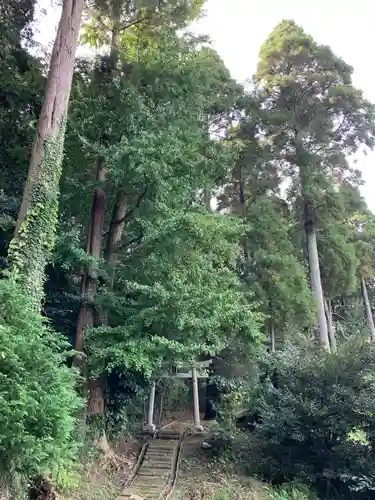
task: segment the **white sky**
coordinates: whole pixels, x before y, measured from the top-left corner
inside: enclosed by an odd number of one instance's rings
[[[207,15],[194,26],[194,31],[210,36],[216,49],[235,78],[242,83],[254,73],[257,63],[259,48],[272,30],[283,19],[293,19],[319,42],[330,45],[337,54],[354,67],[354,84],[363,90],[367,98],[375,103],[375,66],[372,55],[375,44],[375,4],[370,0],[360,0],[344,2],[337,0],[316,0],[310,3],[299,0],[268,0],[261,2],[254,2],[250,0],[207,0],[205,8]],[[362,170],[366,184],[362,190],[370,208],[375,212],[375,152],[366,157],[360,156],[357,166]],[[45,45],[53,40],[59,13],[52,5],[52,0],[39,0],[39,5],[48,12],[40,24],[37,39]]]

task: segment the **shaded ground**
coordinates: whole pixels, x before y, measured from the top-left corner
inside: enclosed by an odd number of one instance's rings
[[[133,468],[142,444],[135,440],[130,440],[119,443],[114,449],[117,455],[123,463],[123,468],[115,470],[107,470],[103,465],[98,457],[87,457],[85,463],[82,467],[80,475],[77,478],[77,484],[73,485],[67,484],[66,492],[58,496],[64,500],[115,500],[122,490],[127,477],[130,472]]]
[[[192,436],[184,443],[183,457],[180,464],[179,474],[173,497],[173,500],[266,500],[269,498],[264,486],[260,482],[239,476],[234,466],[224,462],[214,461],[208,456],[206,451],[202,447],[202,442],[204,438],[200,436]]]
[[[207,451],[202,448],[202,443],[207,435],[190,436],[185,440],[182,457],[179,468],[179,473],[175,489],[171,500],[271,500],[266,488],[261,483],[239,475],[234,465],[228,462],[212,459]],[[115,500],[122,492],[128,474],[136,460],[137,453],[140,449],[140,443],[134,442],[124,443],[115,450],[129,463],[127,470],[110,473],[103,470],[97,462],[87,465],[81,479],[79,486],[68,494],[62,495],[64,500]],[[183,425],[170,418],[172,429]]]

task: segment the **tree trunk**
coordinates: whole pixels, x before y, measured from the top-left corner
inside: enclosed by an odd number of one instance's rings
[[[111,265],[114,265],[118,263],[118,257],[117,252],[118,246],[121,240],[123,231],[125,226],[125,220],[127,203],[127,199],[126,194],[123,190],[119,190],[117,194],[112,214],[108,236],[106,248],[104,254],[106,262]]]
[[[330,344],[330,346],[333,352],[337,352],[337,347],[336,343],[335,332],[332,315],[331,301],[324,299],[324,304],[327,322],[328,332]]]
[[[96,322],[96,310],[94,305],[94,301],[97,290],[98,283],[97,278],[97,269],[94,261],[85,272],[82,278],[81,289],[81,305],[77,324],[76,341],[75,347],[76,351],[83,352],[85,348],[84,334],[86,329],[94,326]],[[94,190],[91,214],[88,228],[86,252],[89,257],[98,261],[100,257],[102,236],[104,223],[106,192],[100,185]],[[84,358],[76,355],[73,362],[77,365],[80,364],[84,366],[84,377],[86,381],[87,397],[87,409],[86,416],[88,422],[92,421],[95,416],[104,414],[104,394],[103,385],[100,380],[90,378]],[[107,171],[102,158],[98,159],[96,181],[101,183],[105,182],[107,175]]]
[[[239,192],[240,211],[244,226],[247,221],[247,209],[246,205],[245,192],[244,180],[243,169],[241,165],[240,169]],[[247,236],[245,233],[243,240],[244,261],[245,267],[245,277],[247,277],[249,272],[250,262],[248,248],[247,240]]]
[[[108,235],[107,244],[104,253],[105,259],[107,263],[113,265],[111,281],[107,284],[110,289],[114,286],[115,269],[118,259],[116,251],[121,239],[123,230],[125,224],[126,204],[126,195],[121,189],[117,194],[114,206]],[[89,382],[90,389],[88,395],[88,401],[87,405],[89,418],[104,416],[105,408],[103,379],[91,379]],[[108,321],[108,316],[106,311],[102,310],[98,315],[95,322],[95,326],[107,325]],[[95,314],[93,309],[93,315]]]
[[[271,320],[270,327],[270,333],[271,353],[275,353],[276,351],[276,342],[274,326],[273,322]]]
[[[104,253],[106,262],[112,264],[115,259],[115,253],[116,247],[120,240],[125,222],[126,200],[125,193],[120,190],[117,194],[110,225],[107,243]],[[104,382],[102,378],[95,378],[88,381],[88,389],[87,412],[89,420],[104,418],[105,408]],[[116,73],[118,62],[119,26],[119,21],[121,13],[121,9],[114,12],[110,52],[110,72],[113,77]],[[91,306],[91,313],[90,322],[96,326],[106,325],[108,321],[107,316],[107,312],[102,310],[96,310]],[[104,441],[109,449],[106,437],[104,422],[102,422],[102,436],[99,443],[101,447]],[[104,203],[100,228],[98,228],[98,238],[100,233],[100,243],[103,235],[104,211]],[[114,270],[108,287],[112,288],[114,281]],[[97,281],[95,281],[95,285],[92,293],[94,298],[97,290]],[[98,252],[98,258],[100,254],[100,246]],[[120,7],[121,3],[117,5]]]
[[[324,305],[324,300],[321,281],[319,261],[315,228],[313,223],[309,220],[309,224],[306,224],[306,231],[308,255],[310,271],[310,278],[312,293],[316,307],[320,338],[322,344],[325,348],[330,349],[329,337]]]
[[[204,188],[203,197],[205,209],[209,212],[211,212],[211,195],[210,190],[206,187]]]
[[[375,343],[375,329],[372,312],[370,303],[367,291],[366,283],[364,278],[361,279],[361,284],[363,300],[365,305],[366,315],[368,323],[370,329],[371,339],[372,342]]]
[[[88,392],[87,415],[88,419],[100,415],[104,415],[105,405],[103,385],[99,379],[90,379],[88,382]]]
[[[27,178],[13,238],[9,250],[9,258],[12,269],[39,308],[43,293],[44,271],[47,260],[53,247],[56,228],[58,220],[59,192],[67,111],[71,88],[74,64],[84,0],[64,0],[59,24],[53,48],[44,101],[36,127],[36,135],[32,150]]]
[[[84,330],[94,325],[95,312],[94,303],[94,299],[97,289],[97,270],[96,265],[93,261],[83,275],[81,283],[81,303],[77,325],[75,346],[75,350],[79,352],[83,352],[85,347],[84,336]],[[88,229],[86,252],[88,256],[98,261],[100,257],[101,243],[104,221],[106,191],[100,186],[94,190],[91,214]],[[107,170],[101,157],[98,161],[96,178],[97,182],[105,182],[107,175]],[[83,356],[76,355],[74,362],[75,366],[83,363]]]
[[[295,160],[299,168],[299,176],[301,192],[301,196],[303,201],[304,219],[304,228],[306,236],[308,260],[309,264],[311,289],[316,309],[320,340],[322,344],[326,349],[330,350],[328,328],[325,314],[323,288],[322,287],[315,225],[314,202],[308,189],[314,174],[306,158],[306,152],[304,148],[302,134],[300,130],[295,130],[295,150],[296,156]]]

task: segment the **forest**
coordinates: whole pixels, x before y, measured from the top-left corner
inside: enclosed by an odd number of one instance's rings
[[[207,37],[191,34],[188,26],[204,12],[204,0],[61,0],[61,17],[51,54],[44,53],[34,40],[37,0],[0,0],[0,499],[55,500],[55,490],[63,499],[116,499],[94,495],[82,496],[82,481],[92,460],[104,473],[122,470],[126,460],[115,445],[125,437],[129,440],[142,420],[151,385],[167,365],[214,359],[207,386],[216,426],[207,439],[205,457],[211,469],[260,483],[258,494],[245,484],[173,499],[242,500],[375,499],[375,331],[373,312],[375,305],[375,218],[361,194],[362,176],[355,158],[375,148],[375,107],[352,82],[353,68],[291,19],[280,20],[260,48],[257,69],[246,86],[235,81]],[[171,410],[178,410],[186,391],[178,385],[165,388]],[[88,56],[75,55],[78,46],[86,47]],[[40,492],[47,476],[51,489]],[[245,416],[245,425],[239,423],[239,411]]]

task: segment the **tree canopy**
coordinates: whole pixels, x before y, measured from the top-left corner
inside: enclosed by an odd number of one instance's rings
[[[187,27],[202,14],[203,1],[102,0],[87,3],[82,17],[83,1],[65,0],[51,60],[30,50],[35,1],[0,2],[0,251],[2,274],[0,282],[0,480],[6,479],[14,490],[34,475],[52,472],[55,481],[73,468],[81,442],[76,429],[98,429],[103,439],[134,406],[139,420],[150,384],[159,378],[166,364],[215,359],[209,386],[215,388],[218,413],[227,415],[242,405],[259,421],[254,427],[254,446],[261,459],[257,471],[270,482],[303,481],[334,499],[334,488],[348,497],[351,487],[366,493],[372,489],[370,448],[373,443],[372,406],[372,352],[375,335],[373,318],[375,219],[361,194],[361,174],[352,161],[352,154],[375,147],[375,108],[352,83],[353,68],[291,20],[280,21],[260,49],[258,67],[248,86],[237,83],[207,37],[192,35]],[[355,445],[347,437],[359,429],[366,435],[365,444]],[[75,58],[76,44],[85,44],[92,52],[85,57]],[[293,460],[283,461],[287,448]]]

